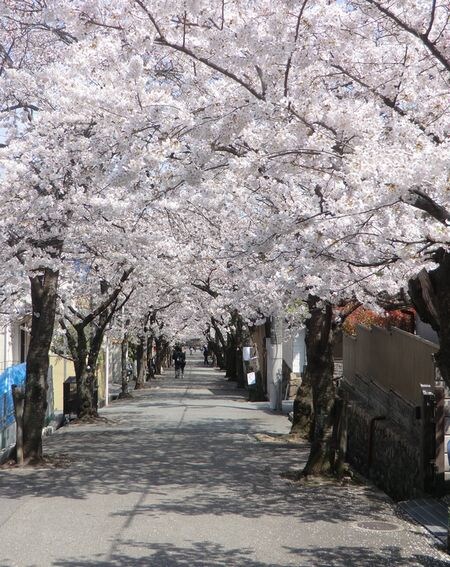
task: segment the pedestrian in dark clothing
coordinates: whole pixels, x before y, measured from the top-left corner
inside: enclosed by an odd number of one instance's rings
[[[209,353],[207,345],[204,345],[203,347],[204,365],[207,366],[208,364],[208,357]]]
[[[175,372],[175,378],[177,379],[182,377],[184,369],[185,363],[185,355],[182,350],[180,346],[177,345],[174,350],[173,353],[172,358],[174,362]]]
[[[184,376],[184,371],[186,364],[186,355],[185,351],[182,350],[182,357],[183,359],[181,369],[182,379]]]

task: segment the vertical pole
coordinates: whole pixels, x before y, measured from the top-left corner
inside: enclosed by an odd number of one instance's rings
[[[110,356],[109,347],[109,339],[107,335],[105,338],[105,406],[109,406],[109,383],[110,367],[109,354]]]
[[[282,356],[282,346],[283,334],[282,321],[281,317],[277,316],[272,318],[271,329],[271,335],[269,340],[267,340],[268,362],[268,385],[270,408],[275,411],[282,411],[282,401],[283,397],[282,392],[282,365],[283,361]]]

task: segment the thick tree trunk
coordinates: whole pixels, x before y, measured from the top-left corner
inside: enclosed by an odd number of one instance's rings
[[[313,430],[313,399],[311,379],[309,372],[305,371],[301,384],[297,391],[293,406],[293,422],[291,432],[299,435],[312,442]]]
[[[93,335],[89,342],[86,335],[87,329],[84,324],[75,325],[76,338],[65,328],[69,347],[71,352],[74,363],[77,388],[78,407],[77,414],[80,419],[98,417],[98,400],[96,396],[97,386],[97,368],[100,349],[103,338],[103,330],[98,327],[95,330],[91,329]]]
[[[313,417],[311,443],[309,458],[303,472],[304,476],[334,472],[336,457],[336,448],[333,444],[334,409],[335,403],[336,389],[333,377],[333,313],[331,304],[327,302],[321,303],[317,297],[310,297],[308,301],[311,315],[306,324],[307,370],[311,383],[313,407]]]
[[[147,369],[147,379],[150,379],[155,377],[155,371],[153,361],[153,342],[154,338],[152,335],[147,338],[147,357],[146,361]]]
[[[137,374],[135,386],[135,389],[143,389],[145,386],[147,367],[147,338],[144,336],[140,336],[137,348]]]
[[[226,342],[224,337],[222,333],[216,320],[212,316],[211,323],[215,331],[216,341],[215,340],[216,348],[216,356],[217,364],[221,370],[226,370]]]
[[[436,364],[446,385],[450,388],[450,254],[441,248],[434,256],[434,260],[439,266],[435,269],[430,271],[422,270],[417,277],[410,280],[409,285],[409,293],[415,308],[423,321],[430,324],[437,333],[439,338],[439,350],[435,356]]]
[[[230,330],[227,334],[226,359],[226,374],[227,378],[231,381],[237,381],[237,374],[236,351],[237,347],[236,342],[236,337],[234,331]]]
[[[79,377],[79,396],[80,406],[78,415],[80,419],[98,417],[98,412],[95,398],[96,386],[96,380],[95,371],[87,365],[84,365],[84,368]]]
[[[237,382],[238,387],[242,388],[246,386],[246,378],[244,375],[244,370],[242,348],[245,345],[250,345],[250,338],[248,328],[244,323],[240,315],[236,311],[232,313],[231,323],[227,334],[226,355],[226,374],[229,380]]]
[[[243,357],[243,346],[250,346],[250,336],[248,328],[244,323],[240,315],[236,314],[235,322],[236,330],[236,379],[238,387],[243,388],[247,387]]]
[[[171,364],[172,364],[171,355],[171,350],[170,345],[167,341],[163,339],[161,345],[161,364],[162,368],[170,368]]]
[[[30,277],[32,306],[32,317],[31,336],[27,358],[27,364],[23,426],[23,450],[25,463],[42,460],[42,430],[44,426],[47,406],[47,391],[48,385],[47,381],[49,365],[49,352],[53,335],[57,300],[58,279],[59,273],[48,268],[44,270],[43,275]]]
[[[253,348],[253,359],[245,363],[245,367],[246,373],[255,372],[256,384],[252,387],[249,388],[249,401],[255,402],[258,401],[266,401],[266,396],[264,391],[263,374],[260,362],[261,357],[256,339],[253,333],[250,330],[250,341],[249,345]]]
[[[103,302],[85,316],[78,315],[79,322],[75,322],[67,316],[60,321],[61,325],[65,332],[68,345],[74,362],[76,378],[78,403],[78,418],[92,418],[98,417],[98,381],[97,377],[98,361],[105,332],[107,326],[118,309],[129,299],[129,295],[119,307],[118,298],[122,285],[130,275],[131,269],[123,273],[120,284],[107,296],[108,284],[104,279],[100,283],[100,289],[102,294]]]
[[[128,373],[128,335],[126,332],[121,344],[121,391],[118,398],[126,398],[131,397],[128,387],[129,378]]]
[[[158,337],[155,337],[155,345],[156,349],[155,360],[155,374],[157,375],[161,375],[162,371],[163,350],[162,339]]]

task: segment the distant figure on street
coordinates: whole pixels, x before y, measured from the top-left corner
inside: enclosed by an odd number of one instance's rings
[[[185,354],[182,350],[180,345],[176,345],[173,352],[172,357],[174,363],[175,371],[175,378],[178,379],[182,377],[183,375],[185,363]]]
[[[193,349],[191,345],[189,348],[190,355],[194,354],[193,353]]]
[[[185,349],[182,349],[182,364],[181,369],[182,379],[184,376],[184,371],[186,364],[186,356]]]
[[[207,345],[204,345],[203,347],[204,365],[207,366],[208,364],[208,357],[209,353]]]

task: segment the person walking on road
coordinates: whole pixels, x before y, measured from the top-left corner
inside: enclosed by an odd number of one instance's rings
[[[181,373],[181,377],[184,378],[184,371],[186,364],[186,354],[185,350],[182,349],[182,358]]]
[[[176,345],[173,352],[172,358],[174,362],[175,372],[175,378],[177,379],[182,378],[184,370],[185,362],[185,355],[182,350],[180,345]]]
[[[204,345],[203,347],[204,365],[207,366],[208,366],[208,357],[209,353],[207,345]]]

